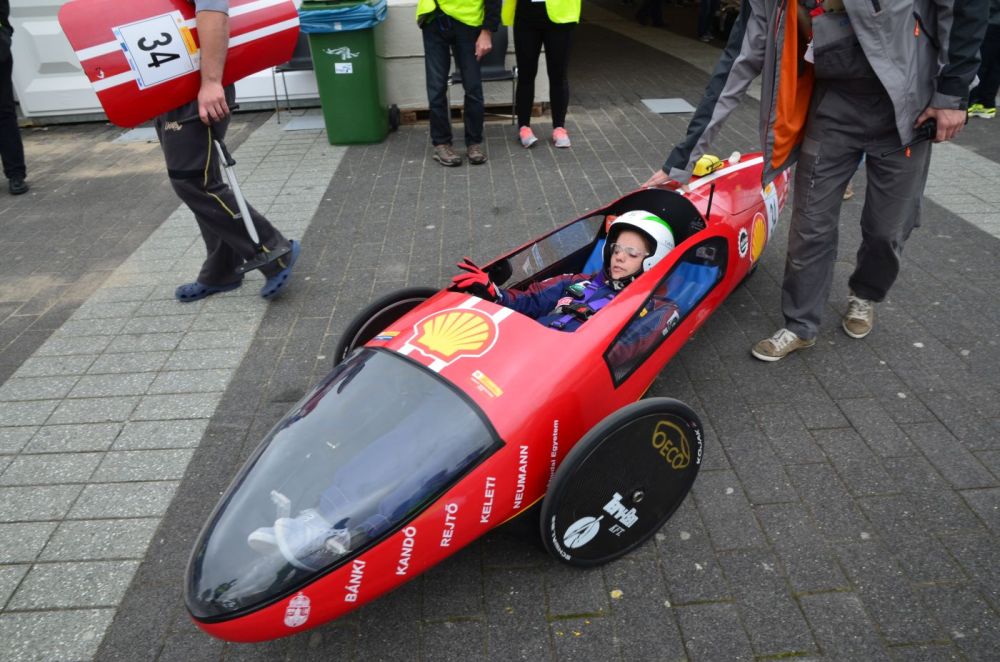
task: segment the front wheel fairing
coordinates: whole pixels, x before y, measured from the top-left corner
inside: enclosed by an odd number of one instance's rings
[[[485,419],[464,396],[438,376],[394,354],[382,351],[362,350],[341,364],[276,425],[234,482],[198,540],[188,571],[186,604],[194,617],[207,621],[225,620],[272,603],[351,559],[413,517],[501,444]]]

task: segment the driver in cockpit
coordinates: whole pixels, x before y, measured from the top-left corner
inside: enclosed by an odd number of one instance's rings
[[[451,290],[464,291],[515,310],[538,321],[548,327],[565,331],[574,331],[588,318],[610,302],[619,292],[644,272],[652,268],[674,248],[674,236],[669,224],[658,216],[647,211],[637,210],[625,213],[615,219],[609,229],[603,252],[603,268],[595,274],[566,274],[535,283],[523,291],[497,287],[485,272],[467,258],[457,266],[464,271],[452,279]]]

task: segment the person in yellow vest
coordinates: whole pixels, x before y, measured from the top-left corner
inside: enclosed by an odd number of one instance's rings
[[[581,0],[503,0],[502,19],[504,25],[513,25],[516,61],[518,69],[516,96],[516,111],[519,128],[519,138],[523,147],[530,148],[538,141],[530,126],[531,114],[534,98],[534,87],[541,47],[545,47],[553,130],[552,139],[556,148],[568,148],[572,144],[564,125],[569,99],[568,67],[573,32],[581,13]]]
[[[426,83],[428,97],[431,140],[434,148],[433,158],[444,166],[453,167],[461,165],[462,159],[454,150],[452,144],[452,131],[447,96],[447,89],[452,53],[460,73],[464,90],[464,116],[465,142],[469,163],[475,165],[486,163],[487,158],[483,148],[484,99],[479,62],[492,48],[492,34],[499,26],[500,0],[418,0],[416,17],[423,34]]]

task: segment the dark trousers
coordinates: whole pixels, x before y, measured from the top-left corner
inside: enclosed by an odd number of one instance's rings
[[[433,145],[451,144],[453,140],[447,93],[448,79],[453,54],[460,74],[464,91],[464,125],[466,146],[483,143],[484,111],[484,97],[479,64],[475,56],[475,44],[481,29],[472,27],[444,15],[440,15],[424,25],[422,30],[425,55],[425,74],[429,108],[431,141]]]
[[[9,56],[5,61],[0,61],[0,158],[2,162],[4,175],[9,178],[26,178],[26,167],[22,141],[18,125],[13,92],[12,74],[13,60]]]
[[[549,22],[543,27],[519,24],[515,17],[514,32],[515,53],[518,70],[516,96],[516,112],[519,126],[530,126],[530,120],[541,48],[545,46],[547,71],[550,89],[550,100],[553,128],[564,127],[569,99],[569,84],[568,79],[569,57],[575,23],[558,24]]]
[[[242,276],[234,271],[237,266],[256,255],[256,250],[241,219],[237,218],[239,211],[234,193],[223,178],[213,139],[223,140],[229,123],[229,117],[208,127],[197,119],[185,122],[179,121],[198,116],[198,101],[193,101],[156,118],[155,124],[165,158],[170,181],[177,195],[194,213],[206,247],[207,255],[197,279],[201,284],[217,286],[230,284],[241,280]],[[263,245],[270,249],[286,246],[288,242],[264,216],[248,205],[251,217]],[[279,260],[260,269],[266,277],[273,276],[287,265],[284,260]],[[226,90],[227,102],[231,108],[235,100],[234,86],[228,86]]]
[[[924,142],[883,157],[883,153],[900,146],[893,105],[879,83],[844,80],[833,83],[818,80],[795,173],[794,196],[782,293],[782,306],[786,328],[803,338],[816,338],[822,312],[830,292],[837,253],[840,212],[844,191],[865,154],[867,184],[860,222],[862,238],[848,285],[857,297],[882,302],[898,276],[903,245],[919,222],[922,194],[926,183],[931,153],[931,142]]]
[[[713,33],[713,19],[719,8],[719,0],[700,0],[699,4],[697,32],[699,37]]]
[[[970,104],[977,103],[989,108],[996,107],[996,98],[1000,84],[1000,25],[989,25],[981,47],[981,64],[978,74],[980,80],[978,86],[970,92]]]
[[[655,26],[664,26],[664,22],[662,14],[662,10],[663,0],[643,0],[636,14],[636,19],[643,25],[650,23]]]

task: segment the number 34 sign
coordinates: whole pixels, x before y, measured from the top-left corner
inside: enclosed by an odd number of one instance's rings
[[[110,121],[122,127],[132,127],[195,99],[200,87],[200,50],[194,4],[186,0],[144,0],[140,2],[124,2],[120,0],[71,0],[60,8],[59,22]],[[227,84],[289,60],[298,39],[298,13],[292,0],[229,0],[229,45],[222,84]]]
[[[199,52],[190,31],[184,24],[179,12],[173,12],[112,29],[118,39],[125,56],[136,74],[139,87],[143,89],[186,74],[198,69]]]

